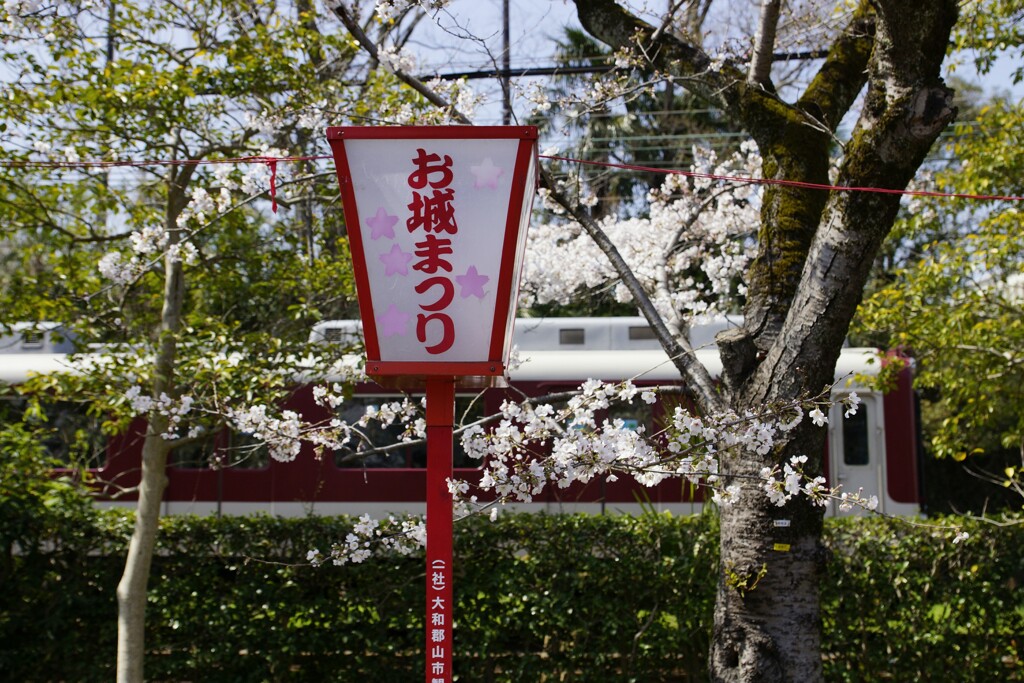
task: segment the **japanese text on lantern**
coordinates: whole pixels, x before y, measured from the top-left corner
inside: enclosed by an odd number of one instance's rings
[[[442,156],[418,147],[416,157],[412,159],[414,170],[408,177],[408,185],[412,191],[412,200],[407,207],[412,214],[406,221],[409,233],[422,232],[415,244],[415,256],[419,259],[411,267],[427,276],[414,289],[421,296],[420,311],[416,319],[416,336],[429,354],[441,354],[451,348],[455,340],[455,325],[450,315],[445,312],[454,299],[455,288],[451,278],[452,266],[449,258],[453,253],[451,237],[441,237],[458,233],[454,207],[454,190],[449,187],[453,181],[452,160],[448,155]]]

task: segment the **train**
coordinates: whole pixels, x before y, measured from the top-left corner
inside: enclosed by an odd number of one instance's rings
[[[260,512],[283,516],[353,514],[423,513],[425,505],[425,443],[402,443],[398,426],[369,431],[374,445],[393,447],[366,457],[347,449],[318,456],[308,443],[291,463],[268,458],[265,447],[248,435],[222,430],[171,452],[163,503],[164,514],[236,515]],[[470,421],[499,412],[503,400],[574,390],[587,379],[617,382],[631,377],[638,387],[681,383],[680,376],[660,346],[646,320],[638,317],[602,318],[519,318],[515,323],[513,344],[523,362],[510,370],[507,385],[456,395],[456,416]],[[843,405],[837,405],[829,417],[825,473],[829,484],[879,497],[878,512],[896,515],[916,515],[921,507],[919,420],[909,364],[887,393],[853,383],[853,378],[878,374],[878,349],[843,347],[836,369],[836,395],[855,390],[863,402],[855,416],[843,418]],[[652,510],[684,514],[698,513],[705,504],[701,489],[682,479],[669,479],[653,487],[642,487],[629,477],[604,477],[563,489],[549,487],[531,502],[512,506],[521,511],[635,514]],[[124,434],[107,438],[83,425],[84,416],[69,413],[57,419],[68,423],[64,433],[92,440],[89,479],[97,485],[98,505],[134,505],[133,486],[138,483],[145,423],[139,419]],[[33,372],[58,371],[70,349],[57,328],[31,328],[20,334],[17,328],[0,340],[0,382],[16,384]],[[716,376],[722,367],[714,335],[739,321],[726,317],[692,327],[691,341],[701,362]],[[343,419],[355,421],[367,408],[402,399],[402,395],[369,382],[358,385],[352,397],[336,409]],[[605,415],[650,430],[674,410],[665,399],[649,405],[640,400]],[[312,385],[299,385],[284,405],[310,419],[329,419],[335,415],[314,401]],[[359,337],[358,321],[325,321],[312,328],[310,344]],[[454,476],[472,483],[482,477],[481,462],[467,458],[455,440]],[[60,430],[48,446],[57,456],[70,445],[61,442]],[[831,503],[827,514],[848,514]]]

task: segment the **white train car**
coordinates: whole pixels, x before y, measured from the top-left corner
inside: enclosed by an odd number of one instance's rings
[[[423,512],[425,484],[425,445],[399,443],[397,428],[377,430],[371,434],[376,446],[396,446],[386,453],[362,457],[359,452],[343,451],[317,459],[309,445],[290,463],[273,462],[250,437],[225,431],[172,453],[164,513],[241,514],[259,511],[281,515]],[[630,377],[638,386],[680,383],[680,377],[642,318],[550,318],[516,320],[514,343],[523,363],[510,372],[509,387],[484,390],[482,397],[459,395],[457,416],[468,411],[473,419],[498,412],[503,399],[518,396],[540,396],[574,389],[589,378],[616,382]],[[825,476],[845,489],[879,496],[879,511],[891,514],[917,514],[920,510],[918,423],[909,370],[901,374],[895,388],[887,394],[844,384],[854,374],[870,375],[878,371],[877,349],[844,348],[836,369],[839,394],[855,389],[864,403],[854,418],[843,419],[840,407],[830,416]],[[703,495],[683,480],[669,480],[649,489],[638,485],[626,476],[610,481],[603,479],[561,490],[552,487],[524,510],[636,513],[647,507],[687,514],[701,509]],[[94,434],[96,455],[90,473],[108,504],[133,504],[133,495],[120,493],[138,483],[143,427],[141,421],[124,434],[108,439]],[[0,381],[15,385],[33,373],[67,370],[66,349],[59,340],[59,329],[49,328],[21,339],[17,330],[0,340]],[[691,336],[699,358],[714,376],[722,371],[714,339],[715,334],[736,321],[727,319],[695,328]],[[653,430],[673,406],[636,401],[634,405],[613,409],[609,415]],[[372,383],[359,386],[352,400],[339,408],[347,419],[356,419],[368,407],[401,397]],[[325,339],[339,341],[359,334],[358,321],[333,321],[315,326],[310,343]],[[311,386],[300,386],[286,406],[311,418],[331,417],[312,400]],[[472,481],[480,476],[479,465],[455,449],[456,476]],[[62,443],[56,437],[53,448],[59,454]]]

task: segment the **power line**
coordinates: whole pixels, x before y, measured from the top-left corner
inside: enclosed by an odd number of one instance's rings
[[[564,75],[589,74],[601,74],[626,69],[610,64],[595,64],[583,66],[560,66],[522,67],[514,69],[484,69],[443,73],[423,74],[416,78],[424,81],[432,79],[447,80],[506,79],[504,78]],[[773,61],[798,61],[820,59],[827,56],[828,50],[811,50],[813,51],[785,52],[773,54]],[[611,59],[602,55],[590,59]]]
[[[516,69],[494,69],[428,74],[424,74],[416,77],[420,80],[425,81],[436,79],[443,81],[465,79],[469,80],[484,79],[496,79],[520,77],[606,73],[614,71],[618,68],[614,64],[604,65],[582,66],[575,67],[571,66],[523,67]]]

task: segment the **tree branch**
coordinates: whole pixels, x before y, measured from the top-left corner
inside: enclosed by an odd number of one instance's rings
[[[471,124],[472,121],[450,103],[436,93],[415,77],[397,68],[392,70],[396,77],[436,106],[449,112],[454,119],[463,124]],[[358,24],[348,8],[344,3],[340,2],[334,5],[333,10],[344,26],[370,56],[374,60],[380,62],[378,48]]]
[[[836,184],[841,187],[870,187],[905,189],[942,130],[955,118],[956,110],[951,104],[952,93],[944,85],[939,74],[947,37],[957,17],[957,0],[941,0],[909,16],[894,2],[878,16],[865,105],[847,148]],[[776,374],[776,369],[801,368],[810,387],[821,384],[828,375],[856,309],[874,259],[899,210],[901,195],[838,191],[831,194],[805,260],[797,292],[781,333],[774,341],[758,378],[759,389],[769,395],[790,391],[782,385],[795,381],[791,374]],[[930,45],[930,52],[919,49]]]
[[[707,54],[694,45],[683,41],[666,31],[656,28],[634,16],[611,0],[575,0],[580,22],[588,33],[615,49],[636,49],[643,53],[653,67],[684,82],[686,88],[701,98],[733,115],[738,115],[738,92],[744,81],[742,72],[727,64],[715,65]]]
[[[867,67],[873,46],[876,16],[869,1],[863,0],[854,13],[847,27],[831,46],[823,63],[812,81],[798,101],[797,106],[834,133],[842,119],[862,89],[867,79]]]
[[[760,18],[756,35],[752,57],[748,67],[747,80],[749,84],[759,86],[767,90],[774,90],[771,80],[772,57],[782,0],[762,0]]]
[[[708,411],[723,411],[726,405],[710,374],[697,357],[685,334],[673,335],[670,331],[645,290],[614,244],[591,216],[581,209],[578,204],[569,201],[557,188],[556,184],[546,170],[541,169],[541,185],[548,190],[552,199],[564,208],[572,218],[580,224],[606,256],[637,304],[642,315],[646,318],[659,342],[683,377],[688,381],[700,406]]]

